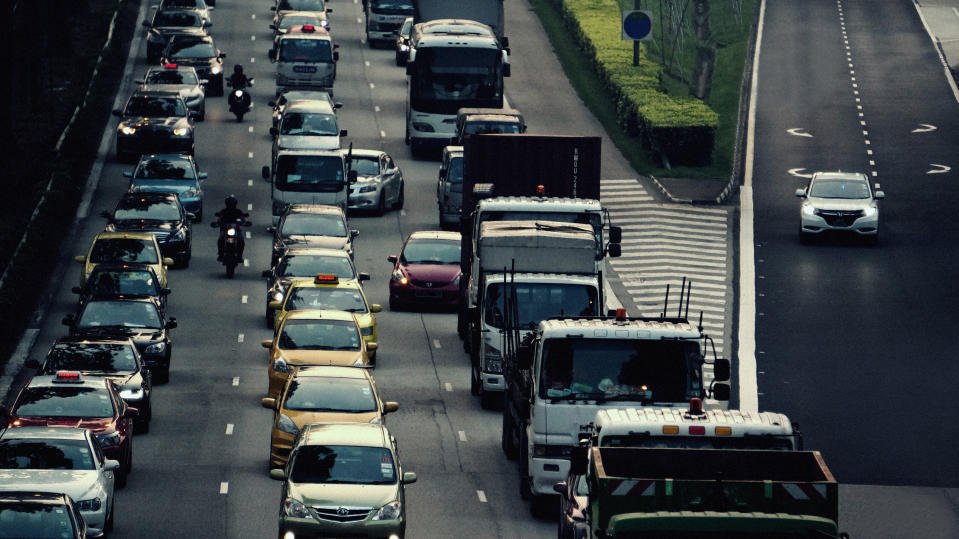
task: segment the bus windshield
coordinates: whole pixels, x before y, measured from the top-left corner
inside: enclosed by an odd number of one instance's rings
[[[503,108],[503,79],[500,50],[494,49],[456,48],[426,48],[418,49],[412,68],[410,87],[410,106],[415,110],[428,113],[453,114],[461,107]]]

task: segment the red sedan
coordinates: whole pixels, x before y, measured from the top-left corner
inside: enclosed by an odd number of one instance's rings
[[[454,308],[458,303],[460,272],[460,247],[461,237],[458,232],[438,231],[419,231],[413,233],[407,238],[399,255],[391,255],[387,259],[395,265],[389,284],[389,303],[392,311],[415,305],[434,305]]]
[[[133,419],[139,413],[136,408],[128,407],[120,397],[112,381],[99,377],[84,378],[78,371],[59,371],[54,375],[36,376],[19,392],[8,414],[8,426],[12,428],[24,426],[68,426],[89,429],[95,434],[107,458],[119,461],[120,465],[116,478],[116,485],[122,487],[132,467],[132,449]]]

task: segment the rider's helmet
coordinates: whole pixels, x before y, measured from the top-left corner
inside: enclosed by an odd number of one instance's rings
[[[226,196],[225,201],[225,206],[229,209],[233,209],[237,208],[238,202],[237,198],[233,194]]]
[[[243,69],[242,65],[238,64],[237,63],[234,67],[234,74],[238,75],[242,75],[243,73]]]

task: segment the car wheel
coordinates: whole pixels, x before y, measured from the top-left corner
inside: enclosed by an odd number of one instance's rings
[[[127,456],[125,468],[125,474],[128,475],[132,472],[133,450],[133,438],[131,437],[128,439]]]
[[[369,363],[370,365],[375,367],[377,358],[376,357],[377,355],[376,350],[369,355]]]
[[[379,216],[383,216],[386,210],[386,205],[385,194],[381,189],[381,194],[378,200],[377,206],[374,211],[374,215]]]
[[[105,534],[113,531],[114,527],[114,507],[115,506],[111,505],[109,513],[105,521],[103,532]]]
[[[401,182],[398,196],[396,201],[393,206],[393,209],[398,210],[403,209],[405,202],[405,183]]]
[[[401,57],[399,52],[398,51],[395,55],[395,62],[396,66],[402,66],[402,62]]]
[[[203,211],[201,207],[200,211],[195,213],[196,218],[194,222],[198,223],[202,223]]]
[[[389,301],[389,307],[391,311],[399,311],[403,310],[401,304],[397,301],[395,301],[391,298]]]
[[[158,383],[165,384],[169,382],[170,376],[170,371],[169,367],[165,367],[158,370],[156,380]]]
[[[810,234],[803,231],[801,226],[798,235],[800,244],[806,245],[810,243]]]

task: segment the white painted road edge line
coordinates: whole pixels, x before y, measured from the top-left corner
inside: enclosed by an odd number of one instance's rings
[[[741,191],[740,230],[739,244],[740,260],[740,272],[739,279],[740,289],[738,327],[739,397],[739,409],[745,411],[758,411],[758,396],[757,369],[755,353],[755,333],[756,309],[755,296],[754,222],[752,182],[754,159],[756,104],[758,92],[759,62],[765,12],[765,0],[761,0],[756,42],[756,48],[753,61],[749,111],[748,115],[744,181]]]
[[[939,41],[934,35],[927,23],[922,11],[922,9],[918,2],[914,2],[914,6],[926,31],[934,45],[934,47],[944,69],[944,75],[950,87],[957,102],[959,102],[959,88],[952,76],[950,68],[939,46]]]
[[[228,488],[229,490],[228,482],[221,482],[220,485],[219,493],[224,495],[228,494]]]
[[[482,490],[476,490],[478,498],[481,503],[485,503],[487,502],[487,498],[484,491]]]

